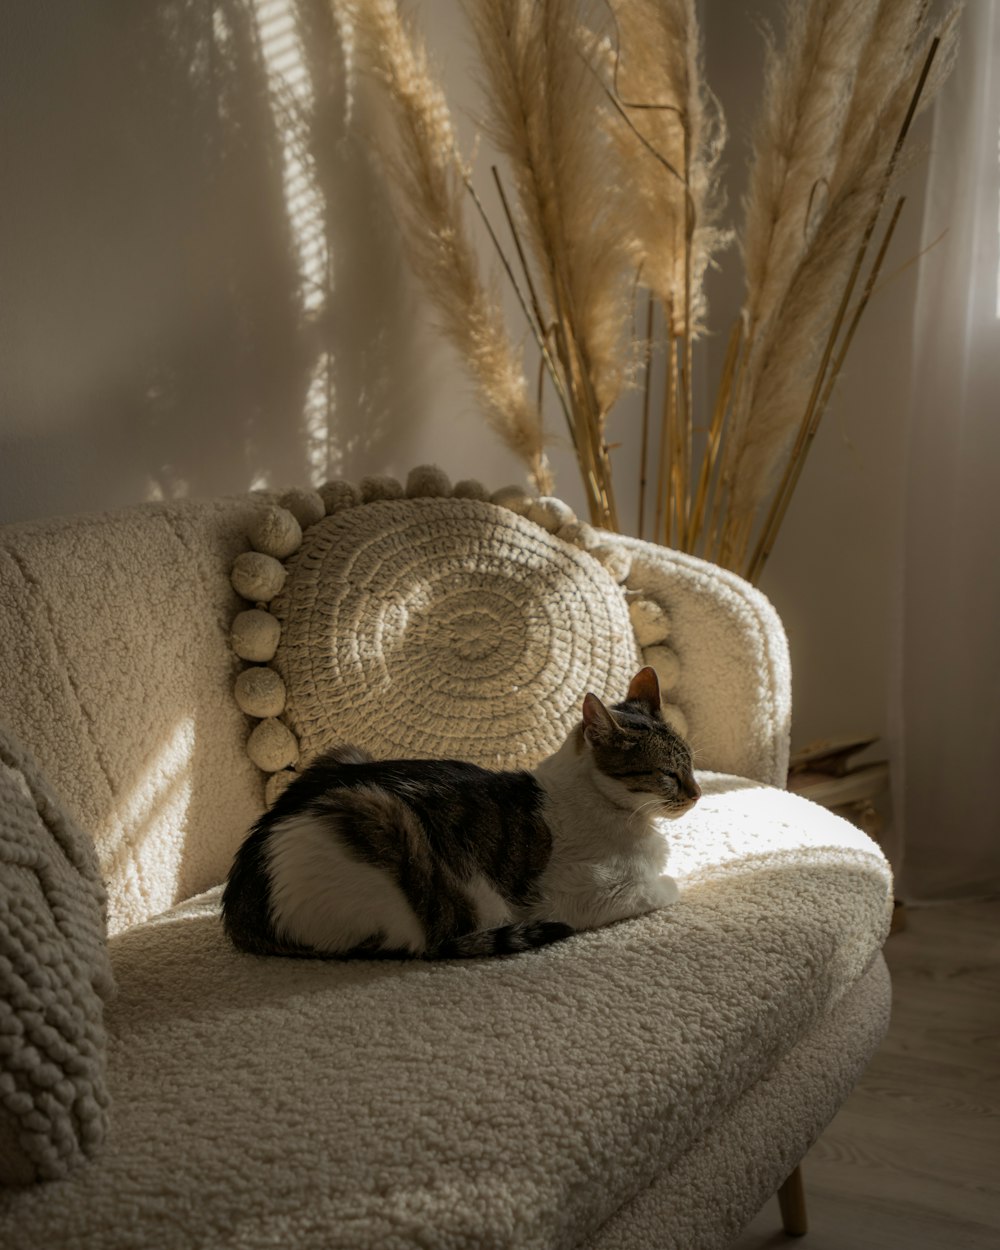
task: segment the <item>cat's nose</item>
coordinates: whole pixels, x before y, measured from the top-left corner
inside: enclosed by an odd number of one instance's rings
[[[683,786],[685,794],[689,799],[692,805],[701,797],[702,793],[701,788],[692,775],[690,775],[684,779]]]

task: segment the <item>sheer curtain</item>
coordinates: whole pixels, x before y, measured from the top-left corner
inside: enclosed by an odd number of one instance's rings
[[[965,6],[958,62],[935,108],[924,226],[924,247],[948,231],[921,261],[915,325],[912,425],[908,442],[897,713],[902,766],[896,768],[896,813],[902,829],[903,850],[899,888],[904,899],[926,901],[1000,893],[1000,245],[1000,5],[993,0],[975,0]]]

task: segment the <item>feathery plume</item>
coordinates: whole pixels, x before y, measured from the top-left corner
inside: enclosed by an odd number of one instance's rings
[[[703,334],[707,312],[703,285],[704,275],[715,254],[730,242],[731,232],[719,226],[725,204],[718,166],[727,137],[725,125],[717,100],[704,83],[701,61],[701,42],[693,0],[608,0],[616,25],[617,43],[612,60],[612,88],[628,122],[613,129],[629,174],[630,195],[634,197],[633,222],[635,256],[644,283],[672,313],[674,335]],[[685,302],[690,303],[686,325]]]
[[[663,421],[657,451],[656,536],[735,568],[742,565],[758,516],[770,500],[748,571],[759,574],[871,290],[900,210],[897,205],[859,295],[856,291],[914,107],[927,105],[953,65],[959,0],[941,21],[932,21],[930,0],[785,0],[782,45],[766,34],[763,101],[755,132],[742,242],[747,289],[697,463],[692,344],[705,326],[703,275],[725,241],[718,163],[726,132],[717,103],[702,79],[695,0],[463,0],[478,47],[487,101],[487,127],[506,162],[518,207],[512,208],[499,173],[496,180],[531,299],[521,301],[568,419],[593,522],[617,529],[606,423],[633,361],[649,349],[658,302],[666,314]],[[461,209],[472,179],[459,153],[444,98],[430,75],[424,50],[401,21],[394,0],[358,0],[370,60],[388,88],[400,141],[394,164],[404,235],[415,266],[439,308],[444,327],[474,370],[491,423],[528,462],[541,489],[547,488],[539,402],[531,404],[520,358],[506,334],[494,290],[483,287]],[[645,341],[630,323],[630,310],[640,284],[652,293]],[[648,393],[643,407],[640,514],[650,454]]]
[[[815,226],[817,212],[835,160],[858,63],[875,12],[870,0],[790,0],[786,5],[785,45],[780,50],[770,36],[766,44],[763,101],[754,139],[750,184],[745,206],[743,249],[747,292],[744,313],[750,338],[781,302]]]
[[[749,428],[751,400],[756,391],[774,332],[773,324],[820,220],[861,53],[876,13],[868,0],[786,0],[783,47],[766,31],[763,98],[755,127],[749,187],[745,200],[742,239],[746,292],[743,309],[743,355],[737,375],[716,493],[715,513],[720,516],[741,472],[748,441],[756,445],[758,432]]]
[[[469,236],[464,216],[468,171],[462,159],[445,97],[431,74],[424,45],[400,16],[395,0],[367,0],[355,9],[355,19],[365,44],[369,64],[386,85],[400,142],[386,158],[394,175],[397,213],[410,259],[436,307],[443,330],[465,360],[477,384],[487,420],[506,445],[528,465],[536,487],[544,494],[552,489],[552,481],[545,454],[540,414],[530,397],[520,353],[512,344],[502,315],[495,279],[487,287],[481,279],[476,249]]]
[[[882,0],[865,46],[860,50],[859,63],[822,206],[809,239],[789,280],[786,294],[767,325],[758,334],[756,368],[745,389],[746,413],[740,439],[733,444],[729,539],[720,556],[729,564],[742,561],[756,512],[772,493],[794,442],[796,455],[803,448],[808,422],[816,419],[817,373],[828,363],[837,310],[856,278],[862,252],[873,234],[895,164],[897,144],[923,70],[931,39],[940,36],[944,63],[951,59],[955,35],[955,10],[935,29],[928,31],[924,0]],[[942,72],[938,67],[924,87],[921,103],[925,105]]]
[[[613,145],[601,120],[609,107],[593,68],[596,36],[590,22],[581,20],[579,0],[476,0],[465,5],[487,79],[486,128],[510,166],[525,234],[548,317],[555,328],[555,349],[572,403],[575,446],[585,454],[582,466],[593,518],[607,524],[613,519],[609,464],[604,439],[604,423],[627,378],[629,365],[628,334],[634,273],[621,217],[625,203]]]

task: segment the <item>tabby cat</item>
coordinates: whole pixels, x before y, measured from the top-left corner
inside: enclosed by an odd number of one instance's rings
[[[514,953],[558,941],[574,933],[660,908],[677,900],[677,884],[663,873],[667,850],[653,823],[656,817],[680,817],[700,796],[687,743],[663,720],[657,673],[647,666],[632,679],[625,700],[609,709],[591,692],[583,699],[582,718],[561,747],[532,771],[492,771],[457,760],[376,760],[358,747],[340,746],[317,758],[258,821],[236,854],[223,896],[223,926],[241,950],[271,955],[453,958]]]

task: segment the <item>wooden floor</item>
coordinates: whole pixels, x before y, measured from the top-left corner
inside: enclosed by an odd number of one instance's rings
[[[906,929],[889,940],[885,949],[894,987],[892,1024],[887,1038],[856,1090],[803,1163],[810,1230],[806,1238],[792,1239],[782,1234],[776,1199],[771,1199],[731,1250],[761,1250],[797,1246],[805,1250],[997,1250],[1000,1246],[1000,901],[907,910]]]

